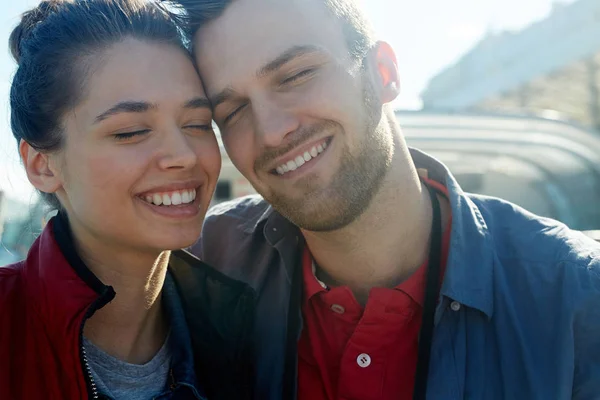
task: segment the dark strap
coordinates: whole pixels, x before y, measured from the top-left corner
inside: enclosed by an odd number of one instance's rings
[[[302,256],[305,245],[304,241],[300,248],[299,256],[296,257],[297,263],[295,266],[292,277],[290,298],[289,299],[286,348],[283,384],[283,399],[293,399],[297,398],[297,367],[298,351],[297,347],[298,333],[301,329],[301,321],[300,314],[301,310],[302,288]]]
[[[433,216],[432,221],[431,238],[423,313],[423,317],[419,340],[418,359],[413,397],[414,400],[425,400],[426,396],[429,365],[434,324],[434,319],[440,285],[441,271],[442,226],[440,205],[435,189],[426,184],[431,197]],[[286,361],[283,386],[283,391],[285,398],[296,399],[296,369],[292,362],[297,361],[297,331],[300,327],[297,311],[301,306],[302,270],[301,262],[294,270],[292,281],[292,288],[289,301],[288,330],[286,348]]]
[[[425,184],[429,191],[431,199],[433,215],[432,221],[431,236],[428,265],[422,324],[419,338],[418,359],[413,397],[414,400],[426,400],[427,382],[429,370],[431,348],[434,326],[434,318],[437,305],[437,300],[440,286],[441,272],[442,224],[440,206],[436,191],[429,185]]]

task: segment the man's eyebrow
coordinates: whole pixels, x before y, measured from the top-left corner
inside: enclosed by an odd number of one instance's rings
[[[213,110],[219,105],[224,102],[228,100],[235,95],[235,91],[230,87],[228,87],[223,90],[217,94],[211,97],[210,98],[210,106],[211,104]]]
[[[204,108],[211,109],[211,104],[209,100],[207,98],[203,97],[197,97],[188,101],[184,104],[184,108],[189,109],[193,109]]]
[[[280,68],[294,59],[307,54],[321,52],[321,49],[315,46],[307,45],[297,46],[292,47],[284,52],[274,59],[266,64],[258,70],[256,74],[258,78],[263,77],[278,70]]]
[[[152,104],[147,102],[139,101],[124,101],[118,103],[109,109],[105,111],[99,115],[95,118],[94,123],[100,122],[106,119],[111,116],[122,113],[141,113],[146,112],[157,107],[156,104]]]

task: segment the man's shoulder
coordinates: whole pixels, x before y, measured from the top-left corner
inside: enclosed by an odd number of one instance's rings
[[[476,195],[469,195],[470,199],[476,204],[479,210],[488,230],[492,236],[494,244],[500,256],[511,258],[519,257],[529,259],[533,261],[570,261],[587,263],[600,260],[600,244],[578,231],[573,230],[563,223],[553,219],[536,215],[512,203],[498,198]]]
[[[210,208],[205,218],[200,239],[197,243],[189,248],[192,253],[215,267],[219,269],[221,264],[235,255],[240,256],[244,253],[250,251],[249,247],[251,243],[256,246],[258,242],[250,240],[251,236],[273,211],[269,204],[261,197],[257,195],[251,195],[218,204]],[[236,262],[240,261],[236,257]]]
[[[498,337],[510,337],[512,341],[501,343],[502,351],[511,351],[517,342],[531,354],[536,354],[533,359],[544,365],[543,359],[556,358],[565,369],[569,382],[569,390],[579,394],[576,398],[593,398],[599,389],[598,380],[594,379],[600,372],[600,347],[598,343],[600,326],[600,245],[582,233],[571,229],[561,222],[535,215],[509,202],[494,198],[467,195],[476,206],[462,213],[471,212],[474,219],[480,219],[481,236],[485,238],[479,242],[491,260],[484,274],[492,286],[482,286],[485,292],[477,292],[477,297],[482,296],[493,306],[492,323]],[[470,270],[480,267],[476,259],[468,260]],[[548,349],[555,348],[561,351],[548,353]],[[469,243],[467,238],[464,243],[468,249]]]
[[[230,228],[237,229],[255,225],[269,214],[272,210],[271,206],[259,195],[251,195],[239,198],[218,204],[210,208],[207,213],[204,224],[206,229],[217,225]]]
[[[268,243],[261,228],[273,211],[269,204],[259,196],[253,195],[218,204],[211,208],[206,216],[200,240],[189,249],[191,253],[197,256],[209,265],[230,277],[248,283],[255,288],[260,286],[268,267],[268,263],[274,250]]]
[[[600,244],[578,231],[573,230],[561,222],[533,214],[514,204],[498,199],[481,196],[469,196],[477,206],[486,225],[486,231],[489,236],[487,242],[493,249],[495,260],[494,271],[496,290],[512,296],[533,296],[537,298],[546,297],[551,298],[559,304],[570,304],[575,307],[583,306],[591,300],[600,301]],[[564,287],[570,288],[565,292]]]

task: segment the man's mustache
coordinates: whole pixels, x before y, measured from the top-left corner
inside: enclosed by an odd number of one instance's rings
[[[289,135],[288,133],[287,143],[277,148],[266,149],[255,162],[254,166],[255,170],[262,170],[278,158],[309,141],[323,132],[328,131],[332,132],[336,129],[337,125],[334,121],[325,121],[302,127]]]

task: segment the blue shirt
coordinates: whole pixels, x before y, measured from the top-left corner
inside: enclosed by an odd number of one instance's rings
[[[453,214],[452,236],[446,274],[441,291],[441,301],[437,311],[428,389],[428,399],[600,399],[600,246],[590,239],[553,220],[540,218],[512,204],[488,197],[465,195],[448,172],[445,182],[449,190]]]
[[[428,171],[428,177],[447,186],[452,210],[451,240],[445,276],[436,315],[428,384],[428,400],[481,399],[570,399],[583,400],[600,399],[600,244],[556,221],[538,217],[513,204],[494,198],[465,194],[444,164],[419,151],[410,149],[415,166]],[[293,399],[297,389],[294,385],[297,351],[290,347],[289,332],[298,338],[302,328],[300,308],[290,309],[290,297],[296,286],[294,274],[300,263],[303,240],[300,231],[258,196],[251,196],[215,206],[207,215],[201,240],[191,249],[208,263],[233,278],[247,282],[258,294],[254,333],[257,399]]]

